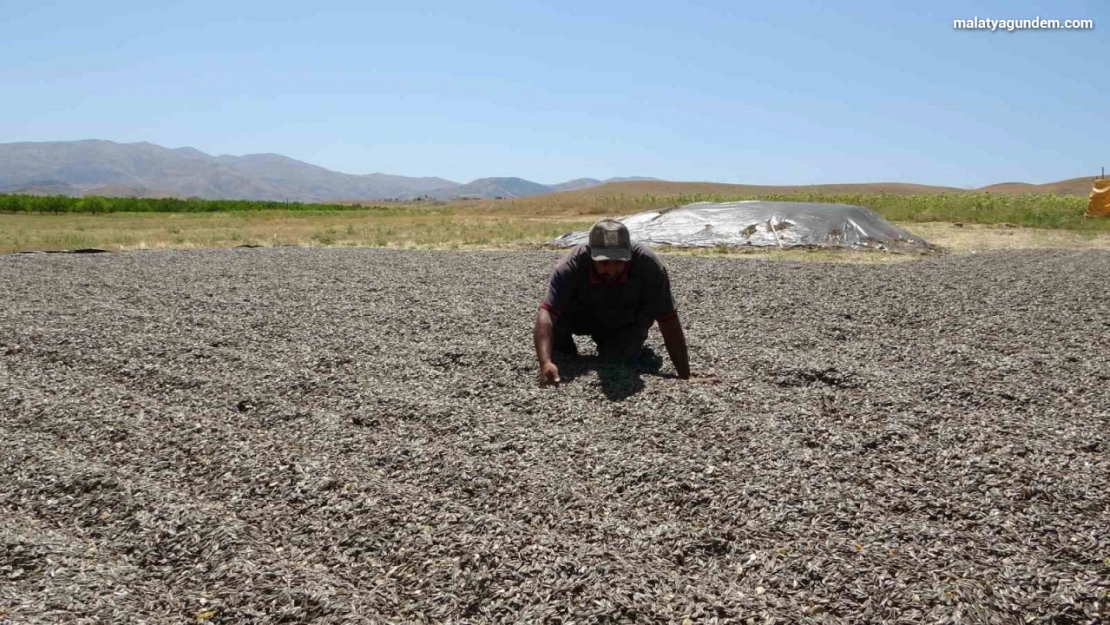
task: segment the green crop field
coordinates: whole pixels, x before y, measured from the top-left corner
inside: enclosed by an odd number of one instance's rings
[[[981,193],[910,195],[882,194],[836,194],[792,193],[788,194],[738,195],[693,194],[657,196],[653,195],[598,195],[556,194],[496,202],[487,201],[465,210],[531,215],[536,217],[559,215],[622,215],[703,201],[716,202],[760,199],[774,201],[840,203],[868,207],[892,222],[953,222],[987,224],[1006,223],[1021,227],[1078,230],[1110,231],[1110,220],[1083,218],[1088,203],[1086,198],[1068,195],[997,195]]]
[[[42,213],[55,214],[78,213],[97,214],[127,212],[132,213],[200,213],[261,211],[314,212],[359,209],[365,207],[340,204],[314,204],[308,203],[241,200],[217,200],[162,198],[101,197],[97,196],[80,197],[56,196],[0,195],[0,213]],[[380,210],[389,211],[389,207],[382,206]]]
[[[981,193],[913,195],[873,194],[834,195],[805,193],[754,196],[619,194],[615,195],[564,193],[515,199],[446,203],[393,202],[367,206],[352,203],[320,204],[250,201],[0,195],[0,253],[29,250],[72,249],[86,247],[114,249],[229,247],[239,245],[283,245],[467,248],[479,247],[537,246],[564,232],[586,228],[600,216],[616,216],[704,201],[727,201],[753,199],[854,204],[871,208],[891,221],[913,230],[916,223],[929,231],[928,239],[943,246],[949,233],[928,224],[946,223],[970,226],[960,231],[961,243],[952,247],[972,249],[977,246],[966,242],[975,225],[1007,225],[1032,232],[1053,232],[1051,246],[1098,240],[1101,248],[1110,237],[1110,219],[1085,219],[1086,198],[1061,195],[996,195]],[[1011,241],[1036,239],[1010,236]]]

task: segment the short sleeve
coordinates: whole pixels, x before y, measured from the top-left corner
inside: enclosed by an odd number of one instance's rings
[[[564,313],[571,302],[576,281],[575,272],[578,265],[578,260],[581,250],[577,248],[563,259],[556,267],[551,277],[546,296],[540,306],[554,315],[560,315]]]
[[[653,295],[652,316],[656,321],[661,322],[669,321],[677,316],[677,309],[666,268],[660,265],[660,273],[656,281]]]
[[[667,269],[653,252],[645,247],[641,252],[645,270],[651,271],[651,277],[645,282],[645,305],[644,316],[647,320],[665,322],[677,316],[677,309],[671,286]]]

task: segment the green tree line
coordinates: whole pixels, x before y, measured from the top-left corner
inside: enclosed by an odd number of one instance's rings
[[[286,211],[323,211],[364,210],[371,207],[352,205],[243,200],[219,200],[159,198],[104,197],[96,196],[80,197],[60,196],[37,196],[17,194],[0,194],[0,213],[109,213],[124,212],[147,213],[187,213],[279,210]]]

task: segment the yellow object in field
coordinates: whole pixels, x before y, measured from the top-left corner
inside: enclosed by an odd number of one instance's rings
[[[1089,205],[1085,215],[1087,217],[1110,217],[1110,178],[1096,179],[1089,197]]]

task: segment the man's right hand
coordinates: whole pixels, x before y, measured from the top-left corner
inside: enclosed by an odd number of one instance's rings
[[[558,368],[553,362],[549,361],[541,365],[539,375],[539,382],[541,386],[547,386],[553,384],[559,384],[560,381]]]

